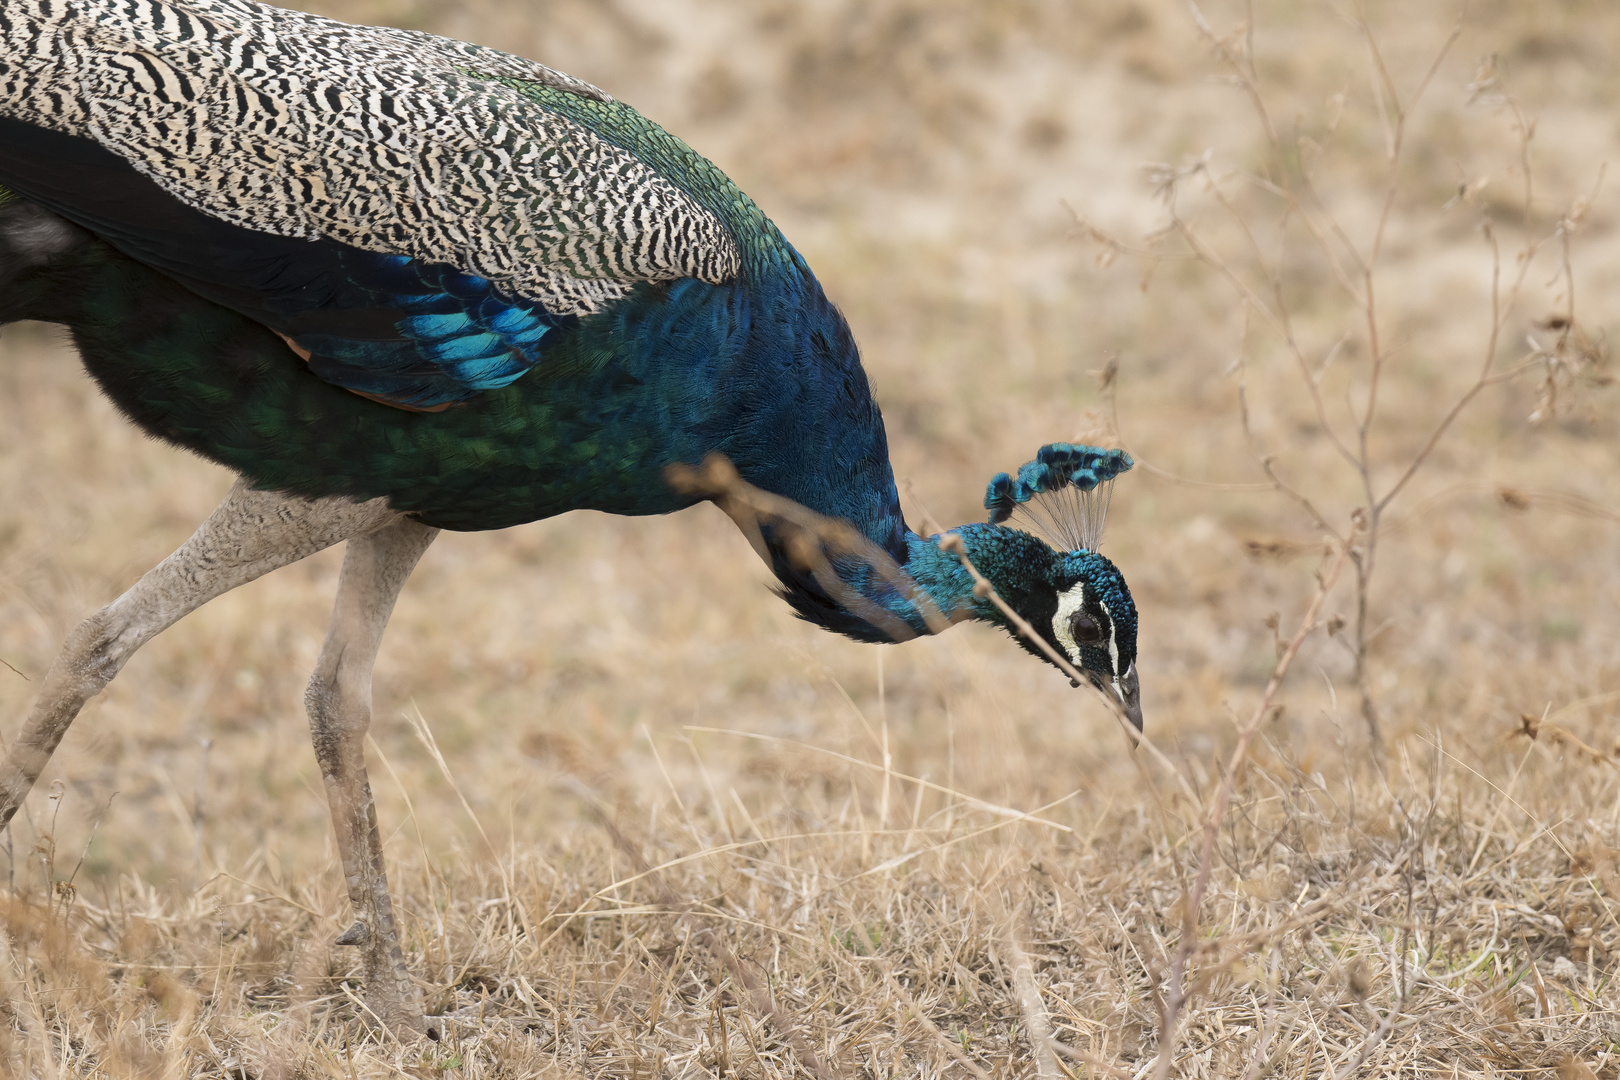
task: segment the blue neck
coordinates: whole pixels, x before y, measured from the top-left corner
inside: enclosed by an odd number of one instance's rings
[[[903,576],[882,573],[865,559],[849,555],[829,554],[827,567],[836,576],[818,575],[797,568],[778,538],[765,533],[773,558],[773,569],[784,586],[783,597],[804,618],[837,633],[867,642],[889,642],[929,634],[966,619],[978,619],[1003,624],[1003,617],[991,601],[974,596],[974,582],[957,555],[940,549],[938,536],[925,538],[903,526],[903,553],[896,561]],[[961,537],[970,560],[1015,607],[1020,581],[1032,577],[1033,563],[1049,561],[1049,549],[1029,535],[989,524],[971,523],[946,531]]]
[[[770,385],[779,392],[753,400],[733,415],[721,448],[749,484],[791,499],[823,516],[846,522],[902,569],[904,575],[882,574],[867,558],[831,552],[819,573],[795,564],[789,538],[763,530],[773,570],[784,586],[783,596],[806,620],[862,641],[900,641],[969,618],[1003,621],[993,603],[973,597],[973,580],[956,557],[905,526],[890,462],[884,425],[847,324],[808,272],[790,271],[768,274],[747,283],[748,334],[737,355],[739,374],[728,382],[735,386]],[[1029,535],[1002,527],[975,522],[951,531],[961,536],[970,558],[1006,597],[1008,586],[1017,591],[1030,570],[1042,579],[1050,566],[1051,550]]]

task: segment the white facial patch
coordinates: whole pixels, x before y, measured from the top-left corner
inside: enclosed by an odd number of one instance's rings
[[[1073,615],[1083,607],[1085,596],[1084,582],[1078,582],[1059,596],[1057,610],[1053,618],[1053,630],[1055,638],[1064,649],[1073,664],[1081,666],[1081,656],[1078,643],[1074,640],[1070,627],[1070,622]]]
[[[1117,623],[1105,601],[1099,600],[1099,604],[1109,620],[1109,633],[1107,646],[1111,664],[1111,668],[1117,678],[1120,671],[1119,664],[1119,655],[1116,641]]]

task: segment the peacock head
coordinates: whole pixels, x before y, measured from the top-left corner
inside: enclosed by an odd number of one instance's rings
[[[1012,609],[1098,688],[1113,693],[1138,731],[1142,726],[1137,667],[1137,611],[1125,579],[1114,563],[1098,552],[1114,479],[1134,464],[1126,452],[1059,443],[1047,445],[1014,476],[1003,473],[991,480],[984,503],[991,516],[988,525],[966,526],[960,531],[970,559]],[[1028,532],[1006,524],[1016,518],[1056,542],[1055,546]],[[1050,661],[1044,650],[1015,631],[1014,635],[1026,649]],[[999,610],[985,613],[992,620],[1013,629]]]

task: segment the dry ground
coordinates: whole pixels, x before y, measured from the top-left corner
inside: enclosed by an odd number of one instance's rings
[[[1356,270],[1381,221],[1395,120],[1453,27],[1450,4],[1366,2],[1379,50],[1369,50],[1352,4],[1274,0],[1239,3],[1205,3],[1214,46],[1181,0],[775,0],[741,5],[709,0],[309,0],[324,13],[443,31],[544,59],[634,103],[721,163],[801,246],[862,339],[909,503],[948,523],[976,517],[983,483],[1054,437],[1122,440],[1144,464],[1118,489],[1108,545],[1140,602],[1146,722],[1162,757],[1130,750],[1108,713],[997,634],[972,627],[897,648],[859,647],[794,622],[733,526],[708,506],[656,521],[579,514],[498,534],[444,536],[402,598],[377,670],[374,772],[412,968],[436,1008],[470,1010],[449,1042],[405,1047],[369,1032],[356,1011],[349,956],[329,944],[348,919],[299,701],[336,582],[333,552],[228,595],[156,640],[85,713],[3,844],[0,1073],[23,1076],[423,1077],[1150,1076],[1178,1011],[1164,1065],[1176,1076],[1613,1076],[1620,1072],[1620,832],[1617,397],[1591,363],[1620,319],[1620,217],[1599,173],[1620,147],[1620,13],[1606,0],[1476,1],[1408,123],[1373,287],[1381,343],[1373,347]],[[180,542],[229,485],[222,471],[145,440],[114,414],[50,332],[20,326],[0,341],[0,725],[9,735],[65,631]],[[1357,695],[1353,574],[1331,591],[1219,815],[1224,764],[1309,600],[1327,527],[1347,532],[1361,481],[1329,441],[1367,401],[1374,354],[1385,358],[1367,453],[1374,490],[1386,492],[1481,365],[1504,372],[1535,349],[1528,372],[1482,390],[1388,510],[1369,596],[1366,676],[1386,745],[1372,746]],[[1550,234],[1491,347],[1489,222],[1510,282],[1526,239]],[[1273,317],[1280,306],[1323,391],[1321,418]],[[1331,213],[1345,230],[1339,278],[1309,229]],[[1277,138],[1270,143],[1237,71],[1247,57]],[[1288,213],[1278,192],[1310,173],[1315,201]],[[1559,327],[1570,283],[1589,350]],[[1278,492],[1261,461],[1321,514]]]

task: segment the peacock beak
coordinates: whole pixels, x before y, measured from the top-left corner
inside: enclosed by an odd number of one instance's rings
[[[1134,660],[1123,676],[1114,681],[1113,688],[1123,707],[1127,717],[1139,732],[1143,730],[1143,718],[1140,705],[1138,676]]]

